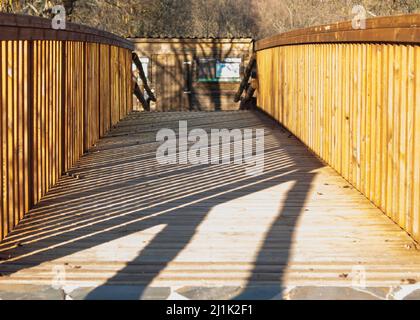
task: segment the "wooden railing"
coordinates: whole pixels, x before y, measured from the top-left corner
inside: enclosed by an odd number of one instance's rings
[[[313,151],[416,239],[420,239],[420,15],[403,16],[369,19],[364,30],[353,30],[350,22],[299,30],[265,39],[256,43],[258,74],[258,106],[284,125]]]
[[[131,42],[109,33],[78,25],[68,23],[65,30],[51,30],[51,21],[47,19],[7,14],[0,14],[0,135],[1,139],[0,156],[1,195],[0,200],[0,239],[4,238],[23,217],[33,205],[37,204],[57,181],[61,175],[66,173],[87,150],[114,125],[132,109],[131,53],[133,49]]]

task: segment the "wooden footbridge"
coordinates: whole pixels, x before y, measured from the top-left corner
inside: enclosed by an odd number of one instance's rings
[[[121,298],[194,299],[371,298],[384,299],[418,297],[420,272],[420,183],[420,15],[371,19],[364,30],[354,30],[349,22],[294,31],[258,41],[254,60],[246,73],[255,77],[251,86],[244,82],[240,90],[257,94],[257,109],[220,112],[132,112],[132,43],[111,34],[72,24],[65,30],[51,30],[49,20],[0,14],[0,135],[1,139],[0,256],[0,298],[115,299]],[[180,120],[187,120],[189,129],[230,129],[261,128],[265,130],[265,170],[256,176],[245,176],[243,166],[235,164],[158,164],[156,134],[163,127],[177,131]]]

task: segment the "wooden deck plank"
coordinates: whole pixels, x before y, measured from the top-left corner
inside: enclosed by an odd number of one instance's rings
[[[157,286],[242,286],[275,285],[280,287],[295,286],[352,286],[352,269],[362,267],[366,269],[367,283],[371,286],[395,286],[410,281],[420,281],[420,255],[411,238],[332,169],[322,163],[302,144],[288,132],[263,114],[247,111],[215,112],[132,113],[121,122],[70,170],[70,175],[63,178],[0,245],[0,284],[37,284],[50,285],[54,280],[56,266],[64,267],[67,284],[74,286],[93,286],[123,284]],[[246,176],[243,165],[159,165],[155,158],[157,131],[162,127],[177,129],[179,120],[187,120],[189,129],[198,128],[265,128],[265,172],[256,177]]]

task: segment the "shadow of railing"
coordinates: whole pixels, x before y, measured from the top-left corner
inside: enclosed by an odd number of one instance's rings
[[[294,183],[264,238],[248,280],[250,290],[255,284],[271,282],[281,292],[282,284],[273,280],[281,278],[289,258],[295,226],[304,207],[305,200],[314,176],[313,170],[322,166],[315,158],[311,166],[299,167],[299,161],[303,155],[295,150],[305,148],[274,122],[263,115],[248,112],[201,114],[172,113],[155,115],[144,113],[134,113],[124,121],[88,155],[82,158],[72,172],[73,176],[67,177],[36,206],[8,238],[0,244],[0,256],[7,260],[0,261],[0,272],[6,277],[21,270],[66,257],[153,227],[164,226],[147,245],[141,243],[135,244],[142,251],[102,285],[90,293],[88,299],[100,298],[103,290],[107,285],[120,284],[142,284],[131,292],[133,298],[139,298],[155,278],[190,244],[213,208],[230,201],[286,183]],[[256,177],[244,176],[244,166],[234,165],[187,165],[165,166],[158,165],[155,158],[157,123],[168,123],[171,128],[184,118],[189,118],[190,129],[201,128],[209,130],[213,128],[254,128],[263,126],[266,130],[265,145],[265,171]],[[136,122],[142,123],[143,130],[149,129],[152,135],[132,133]],[[274,250],[280,254],[273,259],[267,258]],[[264,273],[268,266],[270,270],[268,279],[264,280]],[[247,288],[239,298],[247,298]],[[115,140],[120,140],[115,147]]]

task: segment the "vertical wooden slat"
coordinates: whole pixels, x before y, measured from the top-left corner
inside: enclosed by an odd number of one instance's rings
[[[39,152],[38,137],[38,113],[39,91],[39,73],[38,71],[39,65],[38,61],[39,57],[39,41],[34,41],[32,46],[33,56],[32,63],[33,91],[31,117],[32,136],[31,151],[33,159],[32,164],[32,200],[33,204],[37,203],[38,199],[38,187],[39,183],[38,162],[39,164],[38,157]]]
[[[15,53],[14,60],[14,92],[15,114],[15,118],[16,120],[14,129],[15,141],[15,150],[14,154],[15,160],[15,192],[16,190],[15,198],[16,204],[12,228],[19,222],[23,213],[23,206],[24,202],[23,195],[23,142],[22,129],[24,125],[23,110],[23,103],[22,94],[24,90],[24,84],[22,80],[22,73],[23,63],[21,58],[22,52],[22,41],[14,41],[14,49]]]
[[[8,141],[6,132],[7,126],[7,99],[6,97],[7,93],[6,89],[7,79],[7,41],[0,41],[0,59],[1,63],[0,70],[0,90],[1,94],[0,101],[1,110],[0,115],[0,138],[1,179],[1,193],[0,228],[0,237],[4,238],[7,232],[7,218],[6,218],[8,210],[8,187],[7,183],[8,179],[7,147]]]
[[[381,81],[381,85],[382,89],[381,94],[381,103],[382,109],[381,120],[382,127],[381,133],[382,159],[381,174],[382,178],[381,191],[381,196],[382,210],[389,215],[389,194],[388,189],[390,185],[388,181],[390,177],[388,175],[388,150],[389,146],[388,137],[388,108],[388,90],[389,68],[388,60],[389,58],[389,51],[387,46],[383,46],[381,49],[381,56],[382,60],[381,69],[382,74]]]
[[[407,209],[407,205],[406,201],[407,197],[407,156],[406,157],[408,135],[407,124],[407,114],[408,110],[407,101],[408,75],[407,69],[408,69],[408,46],[401,46],[400,66],[401,70],[401,77],[398,84],[400,87],[400,102],[398,105],[399,113],[395,119],[400,122],[399,141],[399,154],[396,165],[399,173],[399,194],[397,194],[399,205],[399,223],[403,228],[407,228],[406,224],[408,215],[406,211]]]
[[[14,176],[15,172],[14,167],[14,125],[15,119],[13,89],[13,58],[14,54],[12,41],[7,41],[7,90],[6,94],[7,100],[7,138],[8,142],[7,147],[8,176],[8,204],[9,210],[7,216],[7,234],[11,229],[13,223],[15,208],[15,200],[14,196],[16,191],[14,187]]]
[[[380,192],[378,189],[380,185],[380,175],[377,174],[380,172],[380,148],[381,144],[379,131],[380,129],[380,121],[377,120],[381,117],[380,107],[380,103],[378,91],[379,84],[378,83],[378,69],[377,67],[378,53],[376,44],[371,46],[370,68],[371,76],[370,81],[371,85],[369,90],[370,94],[370,116],[367,117],[370,127],[370,139],[368,143],[370,150],[369,169],[368,173],[369,185],[370,190],[369,195],[373,200],[373,201],[379,208],[380,204]]]
[[[42,41],[41,44],[41,80],[41,94],[40,101],[41,99],[40,114],[39,116],[40,120],[40,142],[41,146],[40,169],[40,178],[41,184],[39,196],[39,200],[43,197],[46,187],[46,147],[47,141],[46,136],[47,132],[46,119],[46,98],[47,100],[46,93],[47,90],[46,85],[46,70],[47,66],[46,41]]]
[[[406,93],[407,99],[407,129],[406,136],[407,140],[406,151],[406,181],[405,208],[406,206],[405,215],[405,227],[410,234],[414,233],[413,204],[414,197],[413,182],[413,168],[414,162],[419,160],[414,160],[415,148],[414,150],[415,120],[415,85],[415,48],[412,46],[408,46],[407,59],[407,89]]]
[[[392,210],[393,216],[396,222],[401,223],[400,219],[401,217],[399,209],[400,204],[399,200],[400,178],[400,174],[398,166],[399,162],[400,146],[399,148],[400,138],[400,116],[401,90],[400,92],[401,84],[401,46],[394,46],[394,56],[395,60],[391,61],[394,67],[394,75],[392,87],[394,94],[392,104],[393,113],[391,118],[389,118],[393,121],[389,123],[393,128],[392,132],[393,140],[392,138],[393,147],[391,156],[392,160],[393,188],[392,191],[392,201],[393,205]]]
[[[420,240],[420,159],[420,91],[420,48],[417,46],[414,51],[414,69],[415,67],[414,76],[414,104],[415,108],[414,113],[414,143],[413,166],[413,180],[412,184],[413,188],[413,209],[412,216],[413,234],[416,240]]]
[[[45,142],[46,140],[45,147],[45,187],[43,191],[43,195],[44,194],[49,191],[49,186],[51,178],[50,176],[51,170],[50,166],[51,166],[50,160],[51,150],[50,151],[51,145],[51,113],[52,109],[50,104],[51,84],[51,77],[50,70],[52,62],[51,60],[50,41],[46,41],[46,50],[45,54],[46,58],[45,73],[45,81],[44,85],[45,89]]]
[[[362,192],[369,196],[371,195],[370,174],[372,168],[371,165],[371,147],[370,143],[371,139],[371,126],[372,112],[371,108],[372,86],[372,49],[371,45],[364,45],[366,58],[363,71],[364,77],[364,101],[362,113],[362,138],[361,161],[361,170]]]
[[[90,129],[91,123],[91,115],[92,111],[91,98],[91,92],[92,88],[91,83],[92,79],[91,70],[92,65],[91,63],[91,59],[89,56],[91,53],[91,45],[84,43],[83,46],[84,47],[83,54],[86,59],[86,62],[84,66],[83,73],[83,84],[87,85],[87,90],[85,90],[85,94],[83,98],[84,100],[84,115],[83,120],[85,135],[84,133],[83,146],[84,151],[88,150],[91,142],[92,136],[91,127]]]
[[[61,150],[60,154],[61,162],[61,174],[67,173],[67,149],[68,141],[67,118],[68,107],[67,76],[68,72],[67,69],[68,65],[67,60],[68,54],[67,49],[69,44],[65,42],[61,46],[61,76],[59,80],[59,86],[61,94],[60,97],[61,125],[60,130]]]

